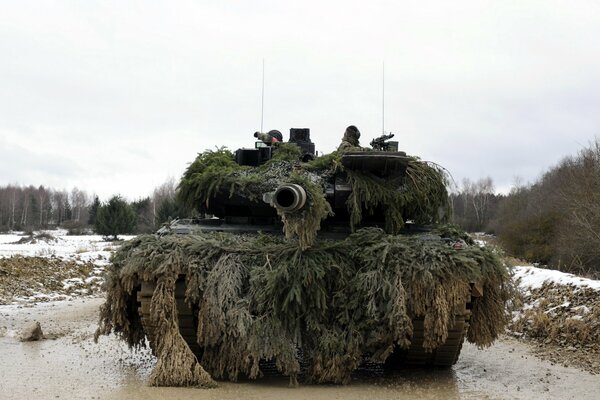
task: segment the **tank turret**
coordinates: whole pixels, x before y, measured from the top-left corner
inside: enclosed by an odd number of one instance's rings
[[[356,151],[335,152],[315,160],[316,152],[308,128],[291,128],[288,142],[272,141],[269,134],[254,134],[258,139],[254,148],[242,148],[235,151],[233,157],[234,164],[229,161],[230,175],[222,176],[218,173],[209,175],[210,181],[201,183],[190,178],[196,173],[192,165],[188,180],[184,177],[181,185],[187,202],[201,213],[218,219],[212,219],[209,230],[232,229],[242,229],[246,231],[280,231],[285,223],[280,214],[293,212],[286,209],[285,202],[300,200],[310,205],[312,197],[322,197],[327,203],[328,212],[319,222],[319,230],[322,235],[337,234],[348,234],[362,227],[379,227],[390,233],[398,233],[404,230],[422,230],[423,226],[443,221],[448,212],[445,173],[440,169],[397,150],[397,142],[388,142],[393,134],[374,139],[375,148]],[[290,179],[300,176],[307,179],[310,184],[318,186],[312,193],[304,194]],[[221,155],[226,158],[230,157],[225,150]],[[208,165],[213,159],[206,159]]]

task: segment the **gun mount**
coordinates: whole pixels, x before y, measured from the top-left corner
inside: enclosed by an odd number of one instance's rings
[[[389,141],[389,139],[393,138],[395,134],[389,133],[391,134],[384,134],[374,139],[370,143],[371,147],[375,150],[382,151],[391,151],[395,152],[398,151],[398,141]]]

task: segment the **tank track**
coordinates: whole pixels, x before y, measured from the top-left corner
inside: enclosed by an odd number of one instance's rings
[[[182,278],[176,281],[175,295],[178,313],[179,330],[183,338],[197,357],[201,357],[202,353],[202,349],[197,343],[196,335],[197,327],[197,310],[193,310],[185,301],[185,282]],[[155,326],[152,325],[150,317],[150,305],[153,292],[156,285],[152,282],[144,282],[137,294],[137,298],[138,312],[145,332],[151,348],[154,351]]]
[[[413,319],[413,335],[409,350],[397,348],[386,360],[385,369],[395,369],[411,365],[422,366],[449,367],[455,364],[458,359],[469,325],[470,313],[468,309],[469,303],[467,303],[464,309],[456,315],[453,326],[448,330],[448,337],[444,344],[431,352],[426,352],[422,346],[424,339],[424,319]],[[202,348],[196,343],[197,319],[197,310],[190,307],[185,301],[185,281],[181,279],[176,282],[175,293],[178,311],[179,329],[182,336],[190,348],[199,359],[202,355]],[[150,315],[150,303],[155,284],[151,282],[144,282],[137,294],[138,311],[151,348],[154,350],[153,346],[155,335],[155,327],[151,324]]]
[[[416,319],[412,321],[413,325],[413,335],[410,348],[406,350],[398,348],[390,355],[386,361],[386,369],[392,369],[399,368],[410,365],[442,367],[450,367],[456,363],[460,354],[466,333],[469,327],[470,311],[465,309],[463,313],[456,315],[453,326],[449,328],[447,340],[440,346],[431,352],[426,352],[423,347],[424,337],[424,323],[423,319]]]

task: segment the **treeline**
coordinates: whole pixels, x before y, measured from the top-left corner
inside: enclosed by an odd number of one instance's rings
[[[87,193],[76,188],[69,192],[64,190],[55,190],[42,186],[38,187],[30,186],[9,185],[0,187],[0,230],[4,231],[11,230],[25,230],[44,229],[61,225],[68,221],[74,223],[86,222],[89,217],[90,197]]]
[[[74,187],[71,191],[53,189],[42,186],[37,187],[16,185],[0,186],[0,232],[13,231],[31,231],[43,229],[66,228],[73,234],[79,234],[94,231],[98,209],[110,202],[101,202],[99,197]],[[186,212],[177,205],[175,198],[176,185],[174,180],[170,179],[162,185],[156,188],[150,196],[126,203],[127,207],[135,214],[135,222],[128,233],[147,233],[155,231],[161,224]]]
[[[544,174],[533,184],[516,186],[506,195],[494,194],[492,181],[488,178],[472,183],[465,181],[459,191],[451,196],[454,210],[454,222],[470,231],[483,231],[496,234],[504,248],[511,255],[531,261],[549,265],[559,269],[579,273],[600,274],[600,141],[598,140],[574,156],[567,157]]]
[[[495,188],[492,180],[489,176],[474,182],[468,179],[463,180],[459,191],[455,192],[450,195],[451,204],[453,209],[453,222],[469,232],[490,232],[493,228],[492,223],[496,218],[499,205],[503,198],[502,195],[495,194]]]

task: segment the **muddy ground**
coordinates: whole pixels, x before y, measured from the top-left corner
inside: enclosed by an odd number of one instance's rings
[[[351,385],[306,385],[290,390],[287,378],[274,377],[237,383],[221,382],[218,389],[151,388],[145,384],[155,359],[146,351],[133,353],[114,337],[102,337],[97,345],[92,338],[102,298],[88,298],[61,302],[45,303],[27,307],[19,306],[0,306],[0,399],[145,399],[282,399],[422,399],[596,399],[600,390],[600,376],[581,370],[544,361],[533,355],[533,348],[512,338],[504,337],[489,349],[479,350],[470,345],[466,345],[458,363],[451,370],[404,370],[392,374],[362,373],[355,377]],[[18,330],[34,320],[40,321],[45,334],[54,338],[37,342],[23,343],[18,340]]]

